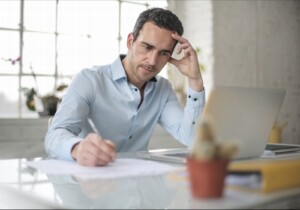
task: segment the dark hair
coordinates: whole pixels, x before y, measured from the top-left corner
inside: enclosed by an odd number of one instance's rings
[[[138,18],[135,24],[133,31],[134,41],[136,40],[139,35],[139,33],[143,26],[146,22],[151,22],[158,26],[158,27],[177,32],[180,36],[182,35],[184,30],[181,22],[177,16],[170,11],[162,8],[150,8],[141,13]]]

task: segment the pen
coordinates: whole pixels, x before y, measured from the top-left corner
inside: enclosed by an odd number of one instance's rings
[[[95,125],[91,118],[88,118],[87,120],[92,129],[100,138],[101,140],[102,138],[99,131],[98,130]]]

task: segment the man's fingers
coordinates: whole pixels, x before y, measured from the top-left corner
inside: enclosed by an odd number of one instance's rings
[[[115,152],[115,144],[112,142],[108,140],[103,140],[99,142],[98,141],[97,146],[100,151],[98,151],[97,156],[101,158],[106,160],[110,162],[114,160],[115,158],[116,153]]]
[[[93,166],[101,166],[106,165],[110,162],[114,161],[116,154],[115,149],[115,145],[112,141],[100,139],[100,137],[95,134],[92,133],[87,135],[87,136],[84,140],[80,142],[80,148],[78,152],[78,155],[77,162],[82,165]]]
[[[104,140],[106,144],[107,148],[106,152],[108,152],[112,158],[112,160],[114,160],[116,156],[116,152],[114,151],[116,151],[116,147],[115,143],[111,142],[113,141],[108,140]]]
[[[181,44],[189,41],[186,40],[188,39],[186,39],[182,37],[176,33],[173,33],[172,36],[172,38],[176,40]]]
[[[186,50],[189,50],[187,49],[192,48],[189,43],[183,43],[185,44],[180,44],[177,48],[176,53],[179,54],[183,51],[186,52]]]
[[[96,155],[103,152],[107,154],[112,157],[113,160],[115,156],[115,147],[116,147],[114,143],[113,142],[109,140],[105,140],[101,139],[100,138],[98,135],[94,134],[88,134],[90,135],[86,138],[90,138],[91,143],[96,147],[96,150],[94,154]],[[99,150],[101,151],[98,151]]]
[[[178,66],[180,62],[180,61],[171,57],[169,60],[169,64],[170,63],[174,65],[178,68]]]

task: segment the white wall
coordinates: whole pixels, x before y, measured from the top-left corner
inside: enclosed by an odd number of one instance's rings
[[[282,142],[287,143],[295,143],[300,144],[300,1],[288,0],[283,1],[275,0],[244,0],[240,1],[234,0],[212,1],[177,1],[169,0],[170,8],[181,18],[185,25],[185,36],[189,38],[192,44],[200,44],[206,57],[204,61],[208,68],[208,76],[204,78],[206,86],[217,85],[245,86],[254,87],[286,88],[287,92],[285,100],[279,114],[278,119],[280,124],[287,122],[287,126],[283,131],[282,138]],[[208,25],[212,23],[212,30]],[[211,14],[212,19],[208,18]],[[208,42],[204,45],[202,42]]]

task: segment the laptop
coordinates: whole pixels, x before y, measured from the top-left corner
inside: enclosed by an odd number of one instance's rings
[[[286,91],[282,89],[256,88],[250,87],[234,87],[216,86],[211,91],[201,117],[206,117],[208,116],[213,119],[215,132],[218,140],[221,141],[233,141],[237,143],[239,147],[238,152],[234,159],[256,158],[262,156],[267,144],[269,135],[277,116],[283,102]],[[179,148],[175,149],[166,149],[149,151],[148,158],[156,160],[179,163],[183,163],[188,154],[191,152],[191,148]]]

